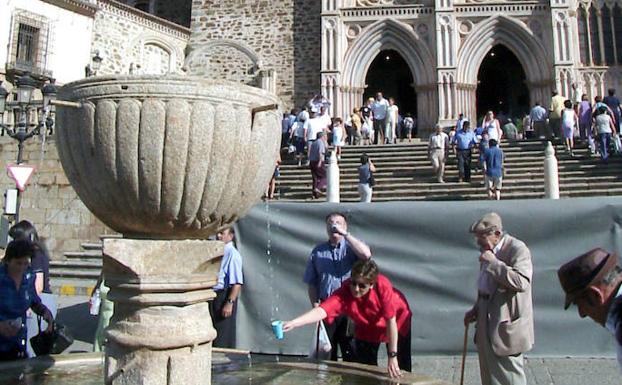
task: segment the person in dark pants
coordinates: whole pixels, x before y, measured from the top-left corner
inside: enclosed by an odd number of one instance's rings
[[[236,325],[237,303],[243,283],[242,262],[242,258],[238,251],[233,244],[235,233],[233,228],[227,228],[218,233],[217,239],[225,243],[224,251],[224,255],[222,259],[217,282],[213,289],[216,293],[216,298],[210,304],[210,314],[212,318],[213,324],[217,332],[217,336],[213,343],[213,347],[232,348],[236,348]]]
[[[320,302],[325,300],[349,278],[352,267],[357,260],[367,260],[371,258],[371,251],[368,246],[348,232],[348,227],[346,218],[342,213],[334,212],[328,215],[325,221],[328,240],[316,246],[312,251],[308,259],[303,279],[308,286],[308,295],[312,306],[318,306]],[[349,322],[347,317],[343,316],[335,319],[326,325],[326,330],[333,348],[331,352],[331,360],[336,361],[338,357],[338,346],[344,361],[354,361],[352,339],[348,326]]]
[[[301,326],[318,322],[324,319],[331,319],[344,314],[349,316],[355,324],[355,362],[373,365],[377,365],[377,356],[380,343],[386,343],[388,360],[387,369],[390,378],[401,377],[401,370],[411,371],[412,367],[411,356],[411,323],[412,313],[403,294],[393,287],[388,278],[379,273],[377,265],[372,260],[356,261],[352,269],[351,278],[343,282],[342,286],[317,307],[298,317],[283,324],[283,330],[287,332]]]
[[[471,176],[471,163],[472,149],[476,142],[474,132],[470,130],[470,121],[462,121],[462,128],[456,134],[453,139],[453,143],[457,150],[456,154],[457,156],[459,175],[459,182],[470,182]]]

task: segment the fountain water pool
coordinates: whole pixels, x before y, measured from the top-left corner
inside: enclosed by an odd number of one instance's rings
[[[340,384],[373,385],[396,384],[387,378],[383,368],[339,362],[328,362],[314,363],[293,357],[275,359],[279,356],[261,355],[252,355],[252,366],[249,356],[237,354],[226,354],[215,352],[213,356],[212,369],[212,382],[216,384],[238,385],[257,384],[273,385],[282,384],[320,384],[333,385]],[[48,358],[41,358],[14,364],[0,370],[0,383],[15,385],[62,385],[70,383],[74,385],[104,385],[102,376],[103,366],[103,356],[95,354],[74,354],[66,356],[55,362]],[[407,374],[398,383],[403,384],[447,385],[446,383],[421,376]]]

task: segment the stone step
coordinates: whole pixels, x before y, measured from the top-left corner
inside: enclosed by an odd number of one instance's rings
[[[66,252],[63,254],[65,258],[70,259],[102,259],[102,249],[100,248],[98,249],[89,249],[85,250],[77,251]]]
[[[54,260],[50,261],[50,273],[52,274],[58,270],[63,271],[68,268],[89,269],[93,269],[100,270],[102,266],[102,260],[93,259],[95,260]]]
[[[97,280],[100,274],[101,268],[82,268],[67,267],[61,268],[50,269],[50,278],[84,278],[93,279]]]
[[[85,242],[80,244],[81,248],[85,250],[102,250],[103,244],[100,242]]]

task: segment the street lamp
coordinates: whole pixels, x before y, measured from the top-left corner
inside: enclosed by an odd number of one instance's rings
[[[9,100],[10,93],[0,84],[0,136],[4,136],[6,132],[12,138],[18,141],[18,149],[17,164],[23,163],[23,143],[28,139],[41,133],[41,129],[47,129],[47,135],[51,135],[53,132],[54,121],[53,117],[54,109],[53,102],[56,98],[57,92],[57,88],[52,80],[41,89],[43,96],[43,100],[37,100],[33,99],[33,94],[37,87],[37,82],[28,72],[16,79],[16,87],[14,100]],[[12,123],[4,124],[4,113],[12,114]],[[39,119],[32,119],[36,117]]]
[[[44,99],[34,99],[34,92],[38,87],[38,83],[28,72],[16,79],[13,97],[0,83],[0,136],[7,134],[18,142],[17,166],[23,163],[23,152],[24,142],[33,136],[41,134],[44,128],[43,136],[53,134],[54,120],[53,115],[55,111],[54,102],[58,91],[53,80],[40,88]],[[18,189],[13,190],[9,189],[6,194],[7,204],[4,208],[8,207],[9,194],[14,205],[10,210],[14,217],[15,222],[19,221],[20,194]],[[8,113],[10,117],[5,125],[4,114]]]
[[[95,50],[94,56],[91,59],[91,63],[87,64],[85,68],[85,77],[87,77],[96,76],[99,69],[104,58],[100,56],[99,50]]]

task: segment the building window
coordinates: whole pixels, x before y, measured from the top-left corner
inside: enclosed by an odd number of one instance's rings
[[[150,1],[148,0],[136,0],[134,7],[138,9],[145,12],[150,12]]]
[[[25,10],[17,9],[13,12],[12,19],[9,52],[7,59],[6,67],[8,76],[18,76],[26,72],[32,73],[34,77],[51,77],[52,75],[48,68],[48,56],[52,49],[52,43],[49,39],[50,35],[50,21],[45,17]]]
[[[34,66],[36,62],[39,33],[39,29],[27,24],[19,24],[17,42],[16,61],[19,66]]]

